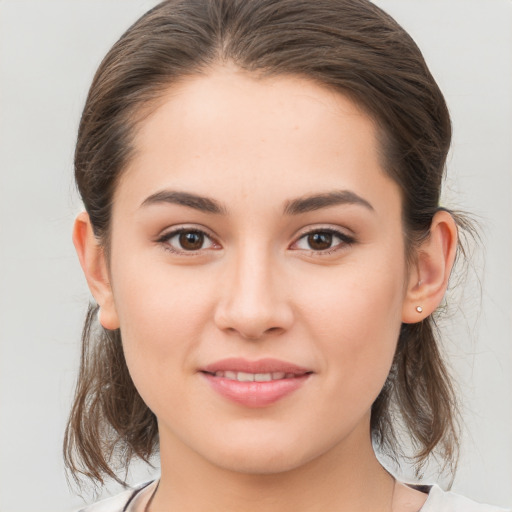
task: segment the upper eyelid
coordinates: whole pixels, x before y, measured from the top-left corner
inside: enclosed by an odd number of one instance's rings
[[[339,235],[343,237],[354,238],[355,234],[349,229],[336,226],[328,225],[318,225],[316,226],[310,226],[299,230],[295,236],[295,240],[297,240],[304,236],[312,233],[321,232],[328,232]]]
[[[339,237],[342,241],[332,247],[322,250],[318,250],[310,249],[310,252],[320,255],[325,252],[336,250],[340,246],[346,246],[354,244],[356,241],[355,235],[346,233],[342,228],[338,228],[323,226],[325,227],[313,227],[302,232],[295,237],[294,240],[289,247],[290,248],[297,244],[305,237],[313,233],[327,232]]]
[[[159,234],[155,240],[156,245],[164,246],[165,250],[175,254],[177,256],[186,256],[190,257],[195,256],[199,256],[207,251],[210,252],[210,251],[222,249],[222,245],[218,242],[217,238],[209,234],[204,228],[200,228],[189,226],[179,226],[179,225],[173,228],[166,228]],[[198,232],[204,235],[214,247],[205,247],[195,250],[187,250],[174,247],[170,240],[183,232]]]
[[[209,229],[201,225],[188,224],[178,225],[173,226],[169,226],[159,232],[159,233],[156,237],[157,241],[177,234],[181,232],[192,231],[203,233],[204,235],[213,240],[217,241],[218,238],[216,234]]]
[[[197,257],[205,254],[205,251],[211,252],[209,251],[222,249],[222,245],[218,242],[216,238],[208,233],[204,228],[199,228],[191,226],[179,226],[179,225],[173,228],[167,228],[163,230],[159,236],[155,239],[155,243],[164,247],[165,250],[170,252],[177,256]],[[187,250],[174,247],[170,240],[183,232],[197,232],[203,234],[213,245],[218,247],[208,247],[202,248],[195,250]]]
[[[174,226],[170,226],[162,230],[156,237],[156,242],[164,241],[181,232],[192,231],[201,232],[215,243],[220,245],[219,238],[212,230],[201,225],[193,224],[179,224]],[[347,228],[336,227],[331,225],[317,225],[303,228],[295,234],[290,245],[297,243],[302,238],[310,234],[318,232],[328,232],[343,238],[347,238],[352,240],[356,237],[351,230]]]

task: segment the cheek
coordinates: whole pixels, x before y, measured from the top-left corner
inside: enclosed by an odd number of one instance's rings
[[[180,417],[188,408],[190,398],[190,389],[195,360],[194,356],[203,336],[203,326],[199,320],[205,316],[204,310],[209,306],[197,299],[198,288],[185,286],[182,292],[178,294],[175,287],[167,287],[161,281],[159,285],[147,290],[140,289],[140,293],[130,294],[129,298],[123,297],[120,319],[123,349],[127,366],[134,384],[143,400],[154,413],[159,415],[163,411],[181,411],[173,421],[179,423]]]
[[[114,291],[114,297],[119,317],[125,357],[132,377],[142,395],[144,387],[160,382],[168,381],[180,371],[193,366],[192,354],[200,342],[205,326],[205,320],[211,316],[211,280],[195,278],[188,270],[177,272],[168,265],[144,265],[139,261],[132,262],[128,259],[123,262],[123,266],[116,269],[113,281],[118,284]]]
[[[295,297],[301,296],[302,308],[305,316],[310,318],[316,328],[326,335],[335,332],[347,340],[364,340],[373,344],[374,338],[371,333],[379,332],[385,337],[387,332],[396,330],[396,324],[401,325],[401,313],[404,296],[404,274],[402,265],[390,262],[389,265],[372,266],[358,263],[341,267],[323,276],[311,275],[311,281],[295,291]]]
[[[146,261],[138,258],[126,259],[113,271],[113,280],[116,285],[114,289],[114,299],[122,328],[128,332],[138,330],[142,332],[150,332],[159,337],[172,337],[173,333],[192,328],[197,322],[190,321],[201,316],[205,308],[210,307],[209,302],[211,295],[212,279],[200,279],[200,271],[193,267],[183,268],[176,268],[166,263],[165,256],[159,261]]]
[[[386,265],[373,265],[373,270],[366,271],[370,266],[362,266],[362,271],[358,271],[355,264],[352,268],[344,267],[325,287],[306,286],[305,289],[315,290],[304,297],[303,310],[310,336],[318,341],[320,351],[326,354],[325,364],[332,381],[333,389],[342,379],[346,394],[359,393],[361,389],[374,389],[370,394],[378,394],[388,375],[395,351],[401,325],[401,316],[403,297],[403,266],[389,261]]]

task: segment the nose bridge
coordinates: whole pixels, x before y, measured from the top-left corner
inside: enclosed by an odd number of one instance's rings
[[[249,308],[246,314],[252,311],[254,315],[258,310],[262,313],[269,309],[270,303],[273,302],[274,288],[272,266],[272,259],[268,251],[256,250],[246,247],[240,253],[237,264],[235,273],[234,284],[236,300],[240,306]]]
[[[217,323],[220,328],[238,332],[244,338],[258,338],[271,331],[276,332],[286,330],[289,326],[292,319],[291,309],[278,278],[279,269],[275,257],[269,248],[263,248],[260,244],[248,243],[240,247],[227,266],[225,278],[225,286],[219,303],[216,317]]]

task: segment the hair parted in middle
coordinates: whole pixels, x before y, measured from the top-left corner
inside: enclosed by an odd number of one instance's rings
[[[81,119],[75,155],[75,178],[96,236],[108,259],[112,204],[117,183],[133,154],[138,126],[156,109],[167,91],[190,76],[206,75],[215,67],[230,64],[257,77],[287,75],[304,77],[351,99],[372,118],[377,128],[383,170],[401,187],[404,231],[408,263],[413,265],[417,244],[428,236],[432,218],[439,209],[439,197],[452,131],[446,103],[416,44],[397,22],[368,0],[167,0],[156,6],[130,27],[104,58],[94,78]],[[81,362],[75,398],[66,433],[64,448],[67,466],[75,477],[83,475],[103,484],[105,475],[121,481],[115,470],[127,467],[134,455],[147,461],[158,448],[157,419],[139,396],[125,363],[120,331],[107,331],[97,324],[97,305],[90,305],[83,332]],[[401,421],[416,451],[412,456],[420,470],[431,454],[438,452],[449,467],[455,468],[458,450],[457,408],[454,392],[436,340],[434,319],[430,317],[416,324],[403,324],[390,374],[372,409],[371,429],[374,442],[384,452],[399,459],[403,454],[395,426]]]

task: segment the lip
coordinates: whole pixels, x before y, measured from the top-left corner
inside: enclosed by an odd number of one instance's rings
[[[212,389],[223,397],[239,405],[251,408],[259,408],[271,405],[300,389],[312,374],[312,370],[288,362],[270,358],[253,361],[240,358],[230,358],[217,361],[201,368],[200,373],[210,385]],[[286,376],[277,380],[263,381],[253,381],[243,382],[226,378],[222,376],[216,376],[217,372],[240,372],[256,374],[282,373]]]
[[[286,374],[293,374],[297,376],[303,375],[307,373],[312,373],[312,370],[287,362],[271,358],[266,358],[252,361],[241,358],[228,358],[217,361],[200,369],[202,371],[214,374],[219,371],[229,371],[253,373],[267,373],[282,372]]]

